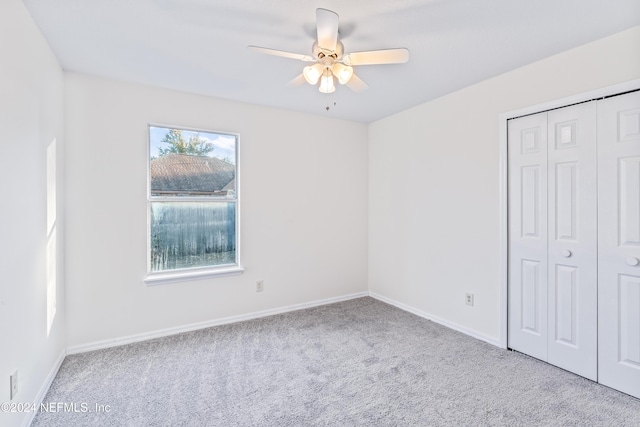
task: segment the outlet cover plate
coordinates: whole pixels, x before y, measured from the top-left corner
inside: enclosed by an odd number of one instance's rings
[[[473,306],[474,304],[474,294],[472,293],[465,293],[465,301],[466,305]]]

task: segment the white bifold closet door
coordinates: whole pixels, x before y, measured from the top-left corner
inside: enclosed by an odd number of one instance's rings
[[[508,333],[509,347],[640,398],[640,91],[630,93],[510,120],[508,125],[509,185],[509,294]]]
[[[597,187],[596,160],[596,106],[594,101],[511,120],[508,128],[509,183],[509,347],[594,380],[597,379]]]
[[[606,99],[598,102],[598,163],[599,209],[598,228],[599,250],[598,269],[599,315],[598,319],[599,347],[599,382],[640,398],[640,91]]]
[[[547,361],[547,232],[547,113],[540,113],[510,121],[508,131],[508,178],[509,216],[508,309],[508,339],[509,347],[543,360]]]

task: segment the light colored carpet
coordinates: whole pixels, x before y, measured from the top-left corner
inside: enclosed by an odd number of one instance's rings
[[[73,412],[39,413],[32,426],[408,426],[640,426],[640,400],[631,397],[518,353],[502,350],[368,297],[330,305],[103,350],[67,357],[44,402],[86,403],[91,411],[97,404],[110,406],[109,413]]]

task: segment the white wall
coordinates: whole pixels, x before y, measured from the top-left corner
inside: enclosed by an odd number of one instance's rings
[[[500,297],[499,186],[499,137],[498,118],[501,113],[635,79],[640,78],[640,26],[507,73],[371,124],[369,128],[369,287],[371,291],[430,316],[469,331],[489,341],[498,342],[500,335],[501,301]],[[475,293],[474,308],[464,305],[464,292]]]
[[[65,107],[66,127],[66,170],[68,345],[72,347],[199,322],[367,291],[367,125],[244,104],[206,97],[68,73],[66,77]],[[246,270],[243,275],[146,287],[142,284],[146,271],[146,199],[147,123],[154,123],[240,133],[242,263]],[[255,280],[264,280],[264,293],[255,293]]]
[[[63,227],[62,190],[63,128],[63,73],[57,61],[20,0],[3,0],[0,4],[0,127],[2,134],[0,141],[0,182],[2,186],[2,198],[0,215],[0,402],[10,402],[9,377],[14,370],[18,370],[19,390],[13,402],[34,402],[51,372],[56,369],[64,353],[65,343],[65,328],[62,243]],[[0,426],[20,425],[28,418],[27,413],[0,413]],[[47,310],[57,304],[55,316],[48,316]],[[54,158],[52,144],[54,140],[57,152]]]

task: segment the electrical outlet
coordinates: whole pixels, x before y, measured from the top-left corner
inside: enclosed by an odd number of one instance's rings
[[[256,292],[262,292],[264,289],[264,284],[262,280],[256,282]]]
[[[18,391],[18,375],[17,371],[13,371],[15,372],[10,376],[10,400],[13,400],[16,395]]]
[[[474,304],[474,294],[472,293],[465,293],[465,301],[466,305],[473,306]]]

